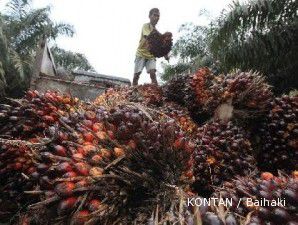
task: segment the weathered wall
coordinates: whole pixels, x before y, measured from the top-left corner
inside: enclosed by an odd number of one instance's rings
[[[82,100],[93,100],[100,94],[104,92],[105,88],[103,87],[94,87],[89,85],[77,84],[73,82],[59,79],[56,79],[48,77],[41,77],[36,80],[36,89],[41,92],[45,92],[47,90],[56,90],[63,93],[70,93],[72,96],[80,98]]]

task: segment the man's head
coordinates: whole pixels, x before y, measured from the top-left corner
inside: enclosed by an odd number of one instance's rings
[[[154,26],[156,25],[159,20],[160,14],[159,9],[157,8],[152,8],[149,12],[150,23]]]

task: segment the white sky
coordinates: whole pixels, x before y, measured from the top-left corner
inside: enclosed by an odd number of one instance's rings
[[[73,38],[61,37],[57,39],[56,43],[62,48],[83,53],[98,73],[128,78],[132,81],[135,53],[140,36],[141,28],[144,23],[149,22],[148,13],[151,8],[156,7],[160,9],[160,19],[157,28],[162,33],[168,31],[172,32],[175,41],[178,35],[178,30],[181,24],[188,22],[202,25],[207,24],[207,19],[198,16],[201,9],[205,9],[209,11],[212,16],[217,16],[223,8],[227,8],[228,4],[232,3],[232,0],[150,0],[49,0],[33,0],[32,2],[34,7],[43,7],[49,5],[51,6],[51,18],[57,22],[65,22],[73,25],[76,33]],[[149,76],[144,70],[140,79],[140,83],[149,82],[150,80]],[[2,11],[8,0],[0,0],[0,10]],[[158,59],[158,71],[161,72],[160,62],[164,59]]]

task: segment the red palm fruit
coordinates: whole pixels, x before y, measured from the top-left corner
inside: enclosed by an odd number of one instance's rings
[[[23,157],[20,157],[16,159],[16,162],[23,163],[24,163],[28,160],[27,159]]]
[[[83,148],[83,154],[86,155],[87,155],[93,152],[96,152],[96,147],[94,145],[90,144],[86,145],[84,145]]]
[[[89,216],[90,214],[88,210],[83,210],[79,211],[76,215],[75,213],[74,220],[74,225],[83,225],[89,220]]]
[[[38,143],[39,142],[38,138],[32,138],[28,140],[30,141],[28,142],[34,143]]]
[[[72,165],[68,162],[64,162],[60,164],[56,167],[57,172],[58,171],[64,173],[69,172],[73,170]]]
[[[79,162],[74,165],[76,169],[76,170],[79,174],[84,176],[88,176],[90,167],[87,164],[82,162]]]
[[[101,176],[102,175],[104,170],[102,168],[98,167],[92,167],[89,172],[90,176],[97,177],[97,176]]]
[[[96,113],[92,111],[86,111],[85,113],[85,117],[89,120],[94,120],[96,117]]]
[[[85,156],[81,153],[76,153],[72,155],[72,158],[77,161],[82,160],[84,157]]]
[[[94,139],[94,137],[92,133],[90,132],[85,133],[83,134],[84,138],[85,141],[88,142],[92,142]]]
[[[123,156],[125,153],[123,149],[121,148],[115,147],[114,150],[114,155],[117,157]]]
[[[74,207],[77,201],[77,197],[75,197],[71,196],[73,197],[69,197],[65,199],[64,198],[61,202],[60,200],[57,211],[59,215],[63,215],[68,212],[72,210]]]
[[[107,139],[107,133],[103,131],[100,131],[96,133],[96,135],[100,140],[104,140]]]
[[[192,176],[194,176],[192,171],[190,170],[186,172],[185,175],[186,177],[190,179],[194,177]]]
[[[57,184],[55,188],[55,191],[58,195],[63,197],[70,196],[73,194],[73,190],[75,189],[75,184],[72,182],[64,182]]]
[[[92,127],[92,129],[95,133],[96,132],[100,131],[104,129],[104,127],[103,123],[94,123]]]
[[[36,169],[35,167],[29,167],[26,172],[26,174],[30,175],[37,170]]]
[[[83,145],[85,146],[88,145],[93,145],[93,143],[92,142],[84,141]]]
[[[19,222],[17,223],[20,225],[30,225],[31,223],[29,217],[26,215],[21,217]]]
[[[29,90],[28,92],[27,90],[26,97],[33,98],[37,96],[32,90]]]
[[[195,144],[191,141],[190,141],[185,144],[185,148],[188,153],[193,153],[193,152],[195,148]]]
[[[130,139],[132,140],[129,140],[128,145],[131,149],[135,149],[136,148],[136,144],[134,140]]]
[[[58,145],[56,145],[54,146],[55,154],[60,156],[65,157],[67,156],[67,150],[64,146]]]
[[[62,96],[58,95],[56,97],[56,101],[60,103],[64,102],[63,101],[63,100]]]
[[[42,119],[48,123],[52,123],[56,121],[55,120],[53,116],[45,115],[41,117],[43,118]]]
[[[44,116],[45,115],[45,111],[41,110],[37,110],[36,113],[36,114],[40,116]]]
[[[103,160],[101,155],[97,154],[95,155],[91,158],[91,163],[95,165],[97,165],[101,163],[102,161]]]
[[[261,178],[265,180],[272,180],[270,179],[274,178],[273,174],[268,172],[264,172],[261,174]]]
[[[88,207],[91,212],[93,212],[99,209],[100,207],[101,202],[97,199],[93,199],[89,202]]]
[[[61,177],[66,178],[72,178],[77,177],[77,173],[75,172],[71,171],[66,173]]]
[[[92,129],[93,125],[93,122],[90,120],[84,120],[82,121],[83,125],[84,125],[89,128]]]
[[[183,137],[179,137],[181,138],[176,139],[173,145],[175,149],[181,149],[185,144],[185,139]]]
[[[78,146],[76,150],[77,150],[77,154],[78,153],[84,154],[84,148],[80,146]]]
[[[66,104],[70,104],[71,102],[71,98],[69,97],[64,97],[63,99],[63,103]]]
[[[59,109],[58,108],[54,106],[52,105],[53,104],[49,105],[49,110],[53,112],[55,112]]]
[[[82,179],[84,180],[81,180],[75,183],[75,188],[79,188],[86,187],[89,183],[86,179]]]
[[[16,170],[21,170],[23,166],[21,163],[17,162],[13,164],[13,169]]]
[[[107,133],[110,139],[113,139],[111,140],[115,139],[115,135],[113,131],[109,130],[108,129]]]
[[[111,156],[111,151],[107,149],[103,148],[100,150],[102,157],[106,158],[110,158]]]
[[[61,141],[65,141],[68,140],[69,136],[68,138],[68,134],[60,131],[58,132],[58,136]]]
[[[54,101],[54,99],[51,93],[48,92],[44,94],[44,97],[52,101]]]

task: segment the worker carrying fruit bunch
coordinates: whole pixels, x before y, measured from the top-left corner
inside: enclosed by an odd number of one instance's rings
[[[140,39],[136,54],[135,63],[133,82],[134,86],[138,85],[138,81],[141,73],[142,73],[144,67],[146,67],[147,72],[148,74],[149,72],[152,83],[158,85],[156,77],[156,59],[154,55],[150,52],[150,44],[148,41],[148,37],[153,31],[159,33],[156,29],[156,25],[159,20],[160,16],[160,13],[158,8],[152,8],[149,12],[149,16],[150,22],[143,25],[141,35],[141,39]],[[169,59],[168,55],[164,55],[165,59],[169,61]]]

